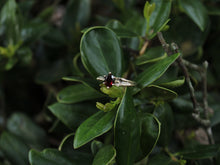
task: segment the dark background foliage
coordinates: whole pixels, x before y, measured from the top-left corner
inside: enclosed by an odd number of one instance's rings
[[[219,149],[220,137],[220,88],[219,84],[220,60],[220,2],[216,0],[151,0],[148,5],[144,0],[50,0],[0,0],[0,7],[0,165],[62,165],[113,164],[124,165],[135,164],[139,165],[180,164],[200,165],[211,164],[220,165],[220,153]],[[133,80],[138,84],[134,87],[123,88],[113,87],[108,89],[104,86],[100,87],[96,77],[108,74],[109,71],[118,76]],[[187,75],[181,68],[181,64],[186,65],[188,77],[195,91],[190,91]],[[166,47],[161,41],[161,35],[170,46]],[[178,46],[179,50],[172,49],[171,42]],[[198,104],[192,101],[192,94],[196,100]],[[201,122],[208,121],[208,125]],[[208,64],[208,70],[204,65]]]

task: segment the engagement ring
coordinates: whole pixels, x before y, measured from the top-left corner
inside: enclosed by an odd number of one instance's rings
[[[97,80],[103,81],[103,85],[104,83],[108,89],[109,88],[113,86],[113,85],[118,87],[121,86],[125,86],[123,87],[130,86],[135,86],[135,82],[134,82],[130,80],[124,79],[126,78],[117,77],[113,76],[111,72],[110,71],[106,77],[106,75],[97,77]]]

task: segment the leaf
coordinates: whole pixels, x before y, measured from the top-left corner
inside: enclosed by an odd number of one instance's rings
[[[85,27],[87,24],[88,23],[91,11],[91,1],[89,0],[69,0],[67,6],[66,11],[63,20],[63,28],[70,32],[72,31],[70,30],[76,28],[76,26],[83,27]]]
[[[61,78],[66,81],[70,81],[83,83],[85,86],[94,87],[92,88],[96,89],[98,85],[98,81],[97,80],[89,79],[81,77],[72,76],[69,76]]]
[[[91,150],[93,155],[97,155],[96,154],[104,145],[101,141],[93,140],[91,143]]]
[[[92,159],[93,161],[93,156],[90,151],[89,145],[82,147],[81,148],[76,150],[74,148],[73,150],[73,145],[74,133],[71,133],[64,137],[64,138],[61,142],[58,150],[61,151],[67,155],[72,158],[77,165],[91,165]]]
[[[177,93],[169,89],[155,85],[149,85],[149,86],[141,90],[140,94],[142,97],[151,101],[168,101],[176,98],[177,97]]]
[[[157,155],[153,157],[150,159],[149,160],[147,165],[181,165],[177,162],[173,161],[170,157],[166,156],[163,154],[157,154]]]
[[[128,29],[123,25],[121,24],[122,23],[116,20],[112,20],[108,22],[106,26],[107,27],[114,31],[117,35],[118,37],[123,38],[137,37],[138,35],[132,31]]]
[[[115,143],[115,147],[117,152],[116,161],[118,165],[133,165],[134,162],[137,155],[137,152],[140,146],[140,124],[134,107],[133,100],[131,95],[131,91],[129,91],[126,87],[126,90],[118,109],[115,122],[114,124],[115,130],[115,138],[114,136]]]
[[[109,73],[107,72],[111,72],[116,76],[121,76],[122,72],[122,68],[123,60],[122,52],[120,47],[120,43],[115,33],[109,29],[105,27],[94,27],[87,30],[82,37],[80,46],[80,50],[82,61],[84,66],[87,70],[93,77],[97,77],[101,75],[106,75]]]
[[[67,126],[71,129],[75,129],[84,121],[91,115],[95,113],[98,110],[94,107],[95,106],[88,103],[84,104],[85,103],[73,104],[68,104],[56,103],[52,105],[51,105],[48,107],[51,112],[60,120]]]
[[[172,55],[165,58],[152,65],[147,69],[140,74],[138,76],[135,81],[141,88],[141,89],[147,86],[159,78],[168,68],[179,56],[180,54],[178,53],[173,55]]]
[[[220,106],[217,102],[218,105],[216,105],[212,106],[212,108],[214,111],[214,113],[212,117],[211,118],[211,125],[212,127],[220,123]]]
[[[11,164],[18,165],[28,165],[28,153],[29,147],[19,138],[12,134],[7,132],[3,132],[1,135],[0,140],[0,146],[1,150],[9,161],[13,163]]]
[[[169,143],[171,139],[173,130],[174,128],[174,118],[172,110],[168,103],[163,103],[158,105],[157,105],[154,110],[153,114],[157,117],[161,124],[161,131],[158,143],[163,146],[167,146]]]
[[[141,138],[140,143],[141,149],[143,156],[143,157],[147,157],[151,152],[155,146],[159,138],[160,134],[161,125],[159,121],[154,115],[147,113],[140,115],[141,121]]]
[[[165,26],[164,23],[165,25],[168,21],[168,19],[170,14],[172,1],[170,0],[165,0],[161,1],[155,0],[151,0],[151,3],[155,3],[156,5],[155,9],[152,13],[150,17],[150,20],[149,25],[146,25],[149,27],[149,31],[147,31],[150,36],[150,38],[153,38],[156,34],[158,32],[162,30],[161,27]],[[153,33],[151,35],[150,33],[153,29]]]
[[[199,0],[192,0],[194,1],[188,0],[183,0],[185,1],[179,0],[179,3],[181,7],[182,7],[184,11],[194,22],[201,30],[202,31],[204,31],[208,24],[208,20],[209,20],[208,14],[206,9],[202,2]]]
[[[141,56],[138,57],[135,62],[136,65],[141,65],[149,63],[156,62],[163,59],[167,57],[167,55],[168,54],[164,53],[164,51],[161,46],[157,46],[159,47],[155,47],[147,49],[145,53]]]
[[[7,129],[12,133],[16,135],[26,142],[27,143],[33,145],[32,147],[43,147],[46,143],[46,132],[32,121],[30,118],[25,115],[21,113],[15,113],[8,119],[7,124]]]
[[[90,87],[86,86],[82,84],[79,84],[75,85],[69,86],[63,89],[58,93],[57,98],[58,102],[67,104],[80,102],[88,100],[92,100],[98,98],[103,97],[103,95],[94,89]]]
[[[74,140],[74,148],[78,148],[87,143],[93,139],[103,134],[112,128],[113,124],[113,121],[115,117],[115,111],[113,110],[107,113],[100,111],[96,113],[90,117],[79,126],[76,132]]]
[[[18,13],[16,13],[17,11],[17,4],[15,0],[7,0],[7,1],[1,9],[0,16],[0,35],[4,35],[3,34],[6,36],[6,40],[5,42],[10,45],[15,45],[16,43],[20,42],[21,38],[20,37],[20,23],[18,19]]]
[[[102,147],[95,156],[93,161],[92,165],[106,165],[110,164],[115,157],[116,156],[116,152],[115,148],[111,145],[107,145],[107,146]]]
[[[180,156],[183,156],[183,158],[188,159],[206,159],[214,157],[218,152],[220,149],[220,145],[214,144],[216,145],[200,145],[186,149],[184,149],[184,150],[177,153],[176,154]]]
[[[29,44],[34,42],[39,39],[46,34],[49,30],[49,25],[45,23],[41,22],[37,20],[32,20],[34,21],[31,21],[25,24],[23,28],[21,30],[21,36],[24,41],[24,43]]]
[[[169,82],[159,83],[159,86],[163,86],[169,88],[173,88],[182,86],[185,82],[185,77],[180,77],[180,78]]]
[[[41,152],[39,152],[35,150],[31,149],[29,153],[29,160],[31,165],[59,165],[63,164],[68,165],[77,165],[77,163],[75,163],[74,159],[64,153],[59,151],[55,149],[46,149]]]
[[[52,63],[48,64],[45,65],[45,67],[41,67],[38,71],[35,78],[35,82],[39,84],[45,84],[54,82],[59,80],[64,76],[68,74],[68,69],[67,65],[66,60],[62,59],[64,60],[58,60]]]

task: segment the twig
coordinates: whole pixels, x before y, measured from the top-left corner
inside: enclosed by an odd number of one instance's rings
[[[179,59],[178,57],[177,62],[179,66],[182,70],[186,79],[186,81],[188,85],[190,92],[191,99],[193,103],[193,107],[194,113],[199,114],[199,106],[197,100],[195,96],[195,91],[191,81],[190,78],[188,71],[188,70],[185,65],[184,66],[183,60],[181,56],[179,56]],[[177,45],[174,43],[170,44],[172,45],[172,49],[173,48],[175,53],[179,53],[179,49]]]
[[[190,92],[191,99],[193,104],[193,112],[192,114],[193,118],[203,126],[206,128],[206,131],[209,138],[210,143],[213,144],[214,144],[214,140],[211,127],[210,124],[210,122],[208,114],[209,110],[207,98],[207,71],[208,63],[205,61],[203,65],[205,67],[203,68],[202,68],[195,64],[193,64],[181,58],[183,57],[179,56],[177,60],[177,62],[179,66],[182,70],[186,79],[186,82],[189,88]],[[205,115],[205,119],[202,119],[200,115],[200,111],[199,109],[201,108],[195,96],[195,91],[190,79],[189,73],[187,67],[196,70],[201,74],[203,85],[203,107]],[[169,44],[167,44],[161,32],[160,32],[156,35],[158,35],[158,38],[163,48],[168,55],[171,55],[175,53],[179,53],[179,49],[177,45],[174,43],[171,44],[173,50],[171,49],[170,48]]]
[[[139,52],[140,57],[142,55],[143,55],[147,48],[149,44],[149,40],[145,39],[145,41],[140,51]]]

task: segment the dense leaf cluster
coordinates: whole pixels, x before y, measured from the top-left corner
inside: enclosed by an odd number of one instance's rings
[[[0,165],[92,165],[162,165],[193,165],[220,164],[220,121],[219,68],[220,18],[220,4],[214,0],[153,0],[149,1],[135,0],[108,0],[104,1],[92,0],[47,1],[39,0],[1,0],[0,5],[0,129]],[[127,87],[117,86],[107,87],[95,78],[106,75],[110,72],[117,77],[122,77],[133,81],[136,85]]]

